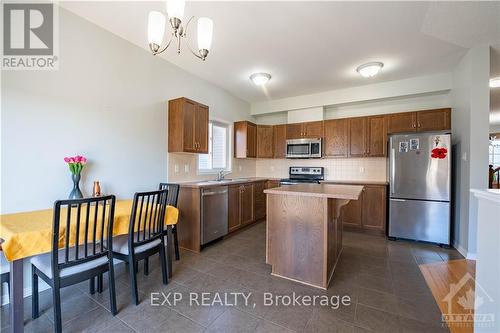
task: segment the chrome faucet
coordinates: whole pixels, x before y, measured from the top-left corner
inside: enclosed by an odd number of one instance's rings
[[[223,181],[225,176],[226,175],[230,173],[228,171],[227,174],[224,170],[220,170],[217,174],[216,182],[217,181]]]

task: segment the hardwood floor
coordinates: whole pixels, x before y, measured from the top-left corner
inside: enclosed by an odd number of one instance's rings
[[[466,333],[473,332],[473,327],[475,278],[475,261],[463,259],[444,262],[418,265],[438,305],[448,324],[449,328],[452,333]]]

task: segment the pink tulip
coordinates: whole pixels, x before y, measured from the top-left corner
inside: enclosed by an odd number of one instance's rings
[[[74,157],[76,163],[79,163],[81,161],[81,157],[82,156],[78,155]]]
[[[86,158],[82,156],[81,159],[81,161],[79,161],[83,164],[86,164],[87,160]]]
[[[74,157],[70,157],[69,159],[69,163],[75,163],[75,161]]]
[[[65,156],[64,160],[67,164],[68,163],[70,162],[70,158],[66,157]]]

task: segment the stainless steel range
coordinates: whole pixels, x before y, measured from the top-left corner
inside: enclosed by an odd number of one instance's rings
[[[291,185],[305,183],[314,183],[319,184],[321,180],[324,180],[324,167],[299,167],[293,166],[289,168],[289,178],[280,180],[280,185]]]

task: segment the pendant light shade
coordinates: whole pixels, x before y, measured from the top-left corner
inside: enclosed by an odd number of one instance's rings
[[[167,11],[169,19],[176,18],[182,21],[184,16],[185,0],[168,0],[167,3]]]
[[[212,41],[213,29],[213,21],[210,19],[206,17],[202,17],[198,19],[198,49],[201,50],[210,50]]]
[[[163,39],[165,28],[165,24],[166,20],[164,15],[160,12],[156,11],[150,11],[148,19],[148,40],[150,44],[154,44],[161,45]]]

